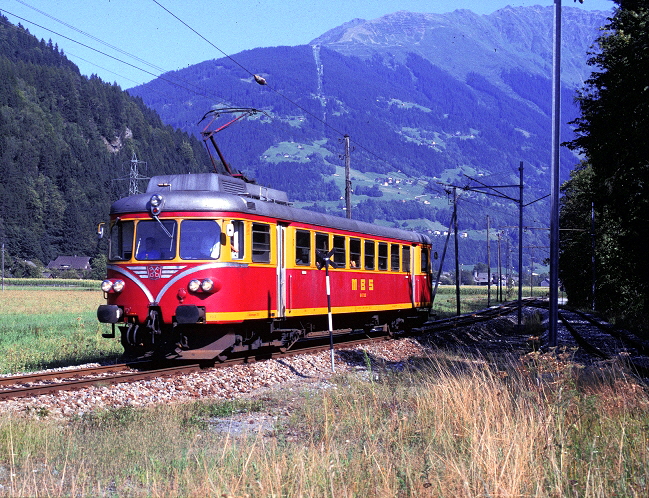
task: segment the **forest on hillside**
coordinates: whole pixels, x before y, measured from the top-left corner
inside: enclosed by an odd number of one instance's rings
[[[0,239],[10,257],[47,263],[59,255],[95,256],[103,251],[96,238],[96,225],[107,219],[110,204],[119,195],[128,192],[128,182],[115,181],[128,175],[130,161],[134,154],[148,166],[140,168],[140,174],[148,176],[166,173],[209,171],[211,167],[203,144],[195,138],[162,122],[156,112],[145,106],[141,99],[130,96],[118,86],[106,83],[96,76],[84,77],[57,46],[36,38],[20,25],[14,26],[0,15],[0,170]]]

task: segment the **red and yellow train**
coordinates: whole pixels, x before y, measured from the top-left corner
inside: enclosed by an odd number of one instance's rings
[[[107,278],[101,285],[108,303],[97,308],[98,321],[112,324],[112,332],[106,337],[115,337],[118,326],[126,355],[139,356],[154,353],[181,359],[221,359],[234,352],[249,351],[268,346],[286,348],[310,334],[328,330],[325,271],[321,270],[318,254],[330,253],[336,268],[330,271],[332,323],[337,330],[366,330],[383,325],[396,328],[413,317],[427,316],[431,295],[430,238],[423,234],[385,227],[291,207],[284,192],[265,188],[232,176],[210,173],[157,176],[151,179],[146,193],[120,199],[111,206],[110,237]]]

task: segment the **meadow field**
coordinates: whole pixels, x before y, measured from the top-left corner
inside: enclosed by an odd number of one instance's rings
[[[93,287],[61,287],[7,286],[0,294],[0,373],[15,373],[96,361],[121,355],[121,349],[117,341],[101,338],[102,331],[109,331],[106,325],[98,323],[96,316],[96,307],[104,302],[102,293],[99,289],[99,282],[93,282]]]
[[[492,362],[490,358],[442,350],[414,360],[399,372],[368,362],[365,375],[339,374],[329,380],[330,389],[289,390],[278,388],[251,399],[229,400],[205,399],[190,403],[143,408],[119,408],[63,420],[53,419],[45,412],[27,416],[0,414],[0,496],[175,496],[274,497],[280,496],[389,497],[455,496],[460,497],[569,496],[594,497],[649,495],[649,396],[645,386],[628,373],[622,359],[584,368],[571,360],[571,351],[535,352],[524,357]],[[77,290],[24,290],[0,295],[3,333],[14,334],[13,343],[3,338],[3,351],[12,346],[15,364],[30,365],[119,354],[110,341],[102,339],[93,315],[102,293]],[[256,413],[275,416],[276,423],[272,433],[254,431],[237,435],[214,430],[216,421],[240,413],[254,417]],[[54,345],[56,336],[65,337],[64,355],[57,359],[53,348],[37,347],[41,340]],[[35,353],[16,352],[30,345]],[[10,327],[19,327],[26,339]]]

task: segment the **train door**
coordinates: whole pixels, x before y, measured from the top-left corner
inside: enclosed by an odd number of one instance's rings
[[[416,256],[417,252],[416,250],[416,246],[408,247],[410,253],[409,262],[410,260],[409,269],[410,288],[411,302],[414,309],[417,301],[416,292]]]
[[[276,271],[277,291],[277,303],[276,318],[285,318],[286,302],[286,224],[278,223],[277,228],[277,267]]]

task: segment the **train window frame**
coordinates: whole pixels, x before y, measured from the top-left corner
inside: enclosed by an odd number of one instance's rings
[[[430,263],[430,259],[429,252],[428,248],[422,246],[421,249],[420,263],[420,268],[422,273],[428,273],[429,271]]]
[[[315,232],[315,247],[316,251],[319,250],[328,253],[329,249],[329,234],[320,232]]]
[[[375,270],[376,266],[376,241],[370,239],[366,239],[363,244],[364,254],[363,260],[364,264],[364,269],[371,271]],[[371,250],[367,250],[371,247]]]
[[[295,234],[295,264],[302,266],[311,266],[311,231],[296,229]]]
[[[362,243],[360,238],[349,238],[349,266],[351,269],[355,269],[359,270],[362,269],[361,263],[362,251]],[[357,245],[357,251],[356,248]]]
[[[251,258],[253,262],[260,263],[271,263],[271,234],[270,225],[266,223],[253,222],[251,228]]]
[[[182,220],[180,224],[179,241],[179,255],[182,260],[219,260],[221,253],[221,227],[217,220],[201,218],[203,219],[188,219]],[[218,230],[210,232],[214,227],[214,224]],[[193,246],[198,242],[199,248]],[[195,223],[196,227],[189,227]]]
[[[388,245],[386,242],[382,242],[378,242],[377,258],[378,266],[378,270],[383,271],[388,271],[388,257],[389,259]]]
[[[333,260],[337,268],[346,268],[346,237],[339,235],[333,235],[333,247],[334,251]]]
[[[400,249],[399,244],[394,244],[390,244],[390,270],[394,272],[400,272]]]
[[[246,238],[245,221],[233,219],[228,222],[226,231],[226,235],[229,239],[230,259],[234,261],[245,259],[245,252],[246,246],[245,242]]]
[[[176,219],[154,220],[147,219],[145,220],[138,220],[135,227],[135,259],[139,261],[162,260],[172,260],[176,258],[177,250],[177,232],[178,222]],[[150,253],[146,246],[147,240],[152,240]],[[167,246],[165,237],[169,239],[169,246]]]
[[[111,261],[121,261],[130,260],[133,255],[133,243],[135,231],[135,224],[133,220],[116,220],[112,225],[110,230],[108,258]]]
[[[402,246],[402,271],[408,273],[411,271],[411,250],[410,246],[406,245]]]

